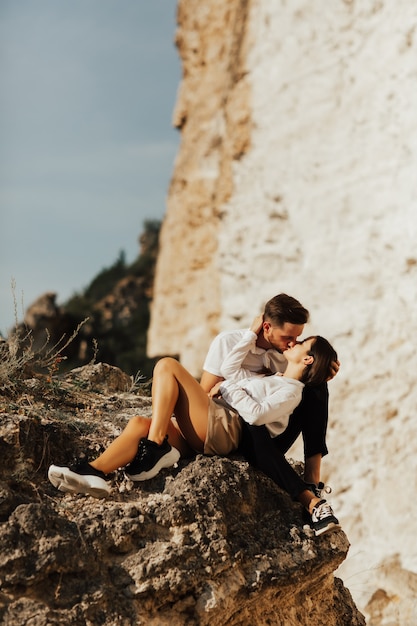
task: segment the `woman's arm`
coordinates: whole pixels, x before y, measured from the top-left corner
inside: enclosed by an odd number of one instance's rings
[[[275,390],[268,394],[267,388],[263,392],[263,400],[257,400],[253,397],[235,381],[224,381],[220,386],[220,391],[223,398],[228,404],[238,411],[241,417],[248,423],[254,425],[261,425],[271,423],[277,423],[282,421],[284,430],[288,423],[289,416],[300,402],[304,385],[298,381],[280,378],[280,383],[278,387],[275,380]],[[268,384],[268,379],[274,377],[268,377],[263,379],[264,384]]]

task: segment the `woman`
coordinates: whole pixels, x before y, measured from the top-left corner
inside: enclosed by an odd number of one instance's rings
[[[256,318],[251,328],[225,359],[223,368],[229,379],[219,384],[217,392],[221,397],[208,397],[197,381],[174,358],[163,358],[155,365],[152,389],[152,419],[138,416],[131,419],[121,435],[92,463],[82,462],[71,468],[52,465],[48,472],[49,480],[60,490],[102,497],[109,493],[108,474],[123,466],[126,474],[132,481],[142,481],[152,478],[163,468],[173,466],[181,456],[188,456],[192,452],[225,455],[237,449],[241,438],[242,419],[251,425],[265,425],[272,438],[285,430],[290,415],[301,399],[304,384],[317,384],[328,379],[332,361],[338,360],[335,351],[326,340],[320,337],[310,337],[299,343],[294,343],[284,353],[289,364],[283,374],[251,376],[241,368],[241,363],[258,335],[260,318]],[[321,501],[303,484],[305,493],[296,498],[310,510]]]

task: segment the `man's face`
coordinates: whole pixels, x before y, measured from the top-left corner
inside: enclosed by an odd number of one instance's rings
[[[288,348],[295,344],[299,336],[303,333],[304,325],[301,325],[286,323],[282,326],[275,326],[268,322],[263,322],[263,333],[266,340],[276,349],[280,352],[284,352]]]

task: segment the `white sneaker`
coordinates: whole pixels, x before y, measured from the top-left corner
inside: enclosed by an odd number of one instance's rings
[[[110,492],[110,487],[104,473],[94,468],[86,461],[82,461],[71,467],[64,467],[53,465],[50,466],[48,472],[48,479],[59,491],[86,494],[98,498],[106,497]]]

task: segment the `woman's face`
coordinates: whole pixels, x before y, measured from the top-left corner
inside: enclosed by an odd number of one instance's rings
[[[288,361],[298,363],[302,363],[305,358],[307,358],[314,342],[314,338],[310,338],[303,341],[295,343],[293,346],[284,351],[283,355],[284,354]]]

